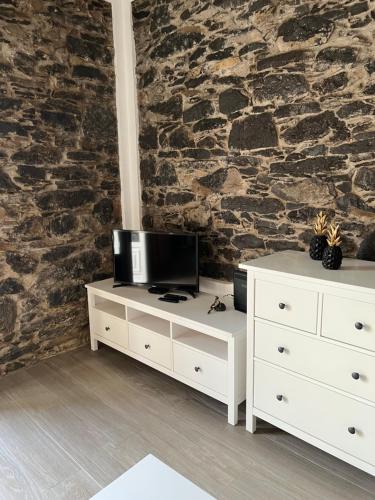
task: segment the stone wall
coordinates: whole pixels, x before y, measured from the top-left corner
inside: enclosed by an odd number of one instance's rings
[[[231,278],[232,267],[239,261],[283,249],[306,249],[310,238],[312,219],[321,208],[340,224],[344,232],[344,255],[354,256],[360,243],[375,227],[375,119],[375,58],[374,54],[375,12],[367,1],[329,0],[135,0],[133,13],[136,44],[140,116],[141,173],[143,188],[143,223],[146,228],[197,231],[202,233],[202,273],[209,276]]]
[[[118,163],[114,92],[113,56],[110,5],[100,0],[1,0],[0,5],[0,319],[0,374],[55,353],[82,345],[88,341],[88,322],[84,283],[111,273],[110,231],[113,224],[120,225]]]

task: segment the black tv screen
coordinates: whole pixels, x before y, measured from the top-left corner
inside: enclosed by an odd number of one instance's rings
[[[113,243],[114,277],[115,282],[125,284],[144,284],[183,289],[199,292],[198,256],[198,237],[194,234],[179,234],[129,230],[113,230]]]

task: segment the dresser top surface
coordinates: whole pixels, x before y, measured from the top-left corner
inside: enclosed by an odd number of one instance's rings
[[[366,261],[357,259],[344,258],[340,270],[328,270],[323,267],[321,261],[316,261],[312,260],[307,252],[303,252],[287,250],[249,261],[241,263],[239,267],[246,270],[250,270],[279,273],[291,277],[298,277],[307,279],[318,280],[326,283],[364,288],[375,292],[375,262]]]

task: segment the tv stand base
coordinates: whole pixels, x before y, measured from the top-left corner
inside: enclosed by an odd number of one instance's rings
[[[169,292],[170,290],[170,289],[166,287],[157,286],[153,286],[149,288],[148,287],[148,292],[152,294],[163,295]]]
[[[126,287],[130,285],[128,285],[123,283],[116,283],[114,284],[113,284],[112,288]]]

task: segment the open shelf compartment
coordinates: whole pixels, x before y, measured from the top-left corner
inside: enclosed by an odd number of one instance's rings
[[[205,353],[211,356],[224,361],[228,361],[228,351],[227,342],[210,336],[200,332],[178,325],[172,324],[172,335],[174,343],[178,343],[185,346]]]
[[[123,320],[126,320],[126,309],[125,305],[103,298],[104,297],[95,296],[94,305],[95,309],[116,317]]]
[[[157,334],[170,338],[170,323],[169,321],[153,315],[128,307],[127,310],[127,315],[129,323],[134,325],[140,327]]]

